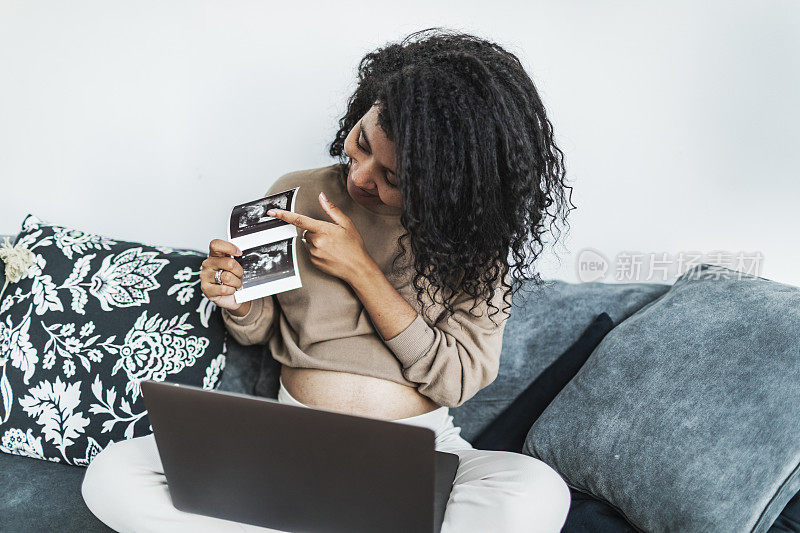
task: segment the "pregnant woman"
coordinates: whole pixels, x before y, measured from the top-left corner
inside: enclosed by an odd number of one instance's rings
[[[270,188],[267,195],[299,186],[294,213],[280,209],[266,213],[296,226],[303,237],[297,255],[303,287],[238,305],[232,295],[242,284],[243,270],[235,258],[242,252],[230,242],[214,239],[201,274],[201,291],[222,309],[223,320],[233,337],[243,344],[269,344],[273,358],[282,364],[278,401],[428,427],[435,432],[435,449],[458,454],[460,462],[444,519],[443,532],[557,532],[563,527],[570,504],[569,488],[557,472],[540,460],[515,452],[475,450],[454,425],[448,409],[463,404],[497,377],[504,327],[509,316],[511,295],[525,279],[542,280],[527,271],[542,248],[546,222],[565,221],[569,211],[562,153],[554,144],[552,127],[534,85],[516,57],[495,44],[469,35],[435,29],[416,33],[367,55],[359,66],[359,86],[349,102],[329,151],[338,164],[284,174]],[[273,530],[178,511],[172,506],[152,435],[118,442],[103,451],[90,466],[83,485],[83,497],[100,518],[121,531],[267,531]]]

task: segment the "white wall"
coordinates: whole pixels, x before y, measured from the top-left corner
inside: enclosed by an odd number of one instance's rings
[[[761,252],[760,275],[800,286],[798,215],[800,192],[800,3],[795,1],[541,2],[406,2],[402,9],[397,2],[115,1],[0,1],[0,233],[15,233],[26,212],[50,221],[124,239],[206,249],[210,238],[223,236],[230,206],[262,195],[274,179],[288,171],[331,164],[325,150],[354,85],[355,66],[366,51],[418,29],[439,25],[472,32],[499,42],[521,57],[546,103],[575,189],[570,231],[559,250],[560,264],[549,254],[539,265],[546,276],[575,281],[578,252],[591,247],[612,262],[621,251],[667,253],[669,259],[684,251]],[[616,281],[613,264],[604,281]]]

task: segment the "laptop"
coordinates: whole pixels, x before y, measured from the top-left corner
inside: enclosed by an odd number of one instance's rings
[[[379,419],[350,415],[320,408],[282,404],[274,399],[200,388],[192,385],[144,380],[140,384],[173,504],[178,510],[291,532],[440,532],[459,461],[458,455],[435,450],[435,433],[432,429]]]

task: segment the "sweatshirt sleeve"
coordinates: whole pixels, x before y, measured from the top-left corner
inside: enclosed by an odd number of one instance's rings
[[[492,301],[494,307],[489,307],[484,299],[470,312],[474,300],[462,297],[454,302],[454,314],[436,326],[429,325],[420,313],[402,332],[388,340],[379,335],[401,363],[403,375],[410,381],[418,383],[418,391],[442,406],[457,407],[472,397],[480,390],[494,381],[498,373],[503,333],[509,316],[508,311],[504,311],[503,290],[498,281]]]
[[[222,308],[222,316],[224,324],[233,337],[242,345],[266,344],[274,332],[275,304],[272,295],[252,300],[248,314],[242,317],[233,316],[227,309]]]

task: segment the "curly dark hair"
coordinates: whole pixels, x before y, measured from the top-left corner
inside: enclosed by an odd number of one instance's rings
[[[407,232],[397,240],[401,250],[394,260],[392,266],[407,252],[402,237],[410,237],[415,273],[412,281],[421,307],[423,290],[432,301],[439,300],[445,309],[437,321],[454,313],[452,302],[463,294],[475,301],[470,313],[482,298],[494,309],[495,288],[502,284],[504,311],[510,310],[509,289],[515,294],[530,279],[536,287],[544,283],[539,272],[526,272],[544,248],[545,225],[549,219],[551,232],[559,219],[569,229],[566,217],[576,206],[571,202],[572,188],[566,184],[563,153],[554,143],[552,126],[536,88],[517,57],[494,43],[466,33],[435,27],[414,32],[398,43],[390,43],[364,56],[358,67],[358,88],[348,101],[346,114],[339,120],[339,129],[329,148],[331,156],[338,157],[345,174],[350,168],[343,146],[348,133],[372,106],[378,104],[378,124],[395,146],[397,180],[405,205],[400,221]]]

